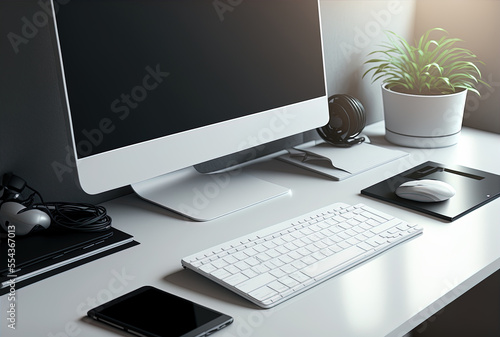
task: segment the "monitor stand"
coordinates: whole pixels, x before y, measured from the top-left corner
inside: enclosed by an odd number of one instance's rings
[[[142,198],[180,214],[196,221],[208,221],[283,195],[290,193],[289,189],[244,173],[240,169],[221,173],[207,174],[200,173],[193,167],[187,168],[132,185],[133,190]]]

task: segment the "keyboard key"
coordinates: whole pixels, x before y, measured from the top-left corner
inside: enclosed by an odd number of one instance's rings
[[[287,286],[287,287],[292,288],[298,285],[300,283],[288,276],[285,276],[281,278],[280,277],[279,281]]]
[[[223,279],[232,275],[232,274],[227,271],[224,269],[218,269],[212,273],[212,277],[213,276],[222,280]]]
[[[378,234],[388,229],[396,226],[401,224],[401,220],[397,219],[393,219],[389,221],[375,227],[373,227],[370,229],[374,234]]]
[[[244,292],[248,293],[265,285],[277,279],[276,278],[276,277],[269,273],[265,273],[259,275],[252,279],[249,279],[245,277],[246,279],[241,282],[235,284],[237,284],[237,288]],[[232,285],[234,284],[229,283],[227,279],[224,281]]]
[[[214,266],[218,269],[222,268],[228,265],[228,264],[225,260],[221,259],[219,259],[212,262],[213,267]]]
[[[315,277],[319,276],[332,269],[334,269],[345,264],[350,260],[364,253],[364,250],[356,246],[352,246],[344,250],[318,262],[307,267],[302,270],[302,272],[310,277]]]
[[[297,282],[302,283],[310,279],[310,277],[304,273],[298,271],[291,274],[290,273],[290,277],[297,281]]]
[[[204,272],[209,274],[216,270],[217,268],[211,264],[207,264],[200,267],[200,269]]]
[[[274,290],[279,293],[283,292],[289,289],[287,286],[282,283],[278,281],[273,281],[267,286],[270,288]]]
[[[264,286],[250,292],[249,295],[260,301],[263,301],[269,298],[278,294],[276,291],[266,286]]]
[[[269,272],[269,268],[262,264],[258,265],[252,268],[252,270],[258,274],[267,272],[268,270]]]
[[[236,273],[224,279],[224,282],[228,283],[230,285],[234,286],[239,284],[245,281],[249,280],[249,278],[243,274],[241,273]]]

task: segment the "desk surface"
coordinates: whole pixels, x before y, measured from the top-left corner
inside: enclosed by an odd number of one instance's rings
[[[500,142],[500,135],[464,128],[458,145],[440,149],[414,149],[397,147],[385,141],[383,123],[377,123],[364,129],[373,144],[404,150],[411,155],[340,182],[331,181],[313,173],[276,160],[262,162],[245,169],[248,173],[291,188],[291,194],[210,222],[200,223],[190,221],[130,195],[104,204],[113,218],[114,226],[133,235],[142,244],[60,274],[18,290],[16,296],[16,331],[9,329],[6,323],[9,302],[6,295],[0,297],[0,336],[115,336],[116,332],[85,318],[86,311],[92,307],[146,284],[152,285],[233,316],[236,322],[215,335],[244,337],[255,336],[400,336],[406,333],[472,287],[500,268],[500,230],[498,214],[500,198],[451,223],[361,195],[359,190],[428,160],[471,167],[500,174],[500,163],[497,155]],[[260,309],[229,291],[190,271],[182,269],[179,259],[197,251],[337,201],[353,204],[361,202],[413,223],[420,223],[424,228],[424,235],[398,246],[272,309]]]

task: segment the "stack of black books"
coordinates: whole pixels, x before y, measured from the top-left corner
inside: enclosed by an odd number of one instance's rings
[[[53,275],[138,244],[131,235],[114,228],[101,232],[84,232],[65,230],[49,227],[49,229],[26,236],[17,236],[13,237],[12,233],[1,233],[0,252],[0,295],[8,293],[13,287],[17,289]]]

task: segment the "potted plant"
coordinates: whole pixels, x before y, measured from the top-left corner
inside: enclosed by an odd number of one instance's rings
[[[386,139],[395,144],[412,147],[429,148],[445,147],[457,143],[460,134],[467,93],[469,91],[479,95],[475,86],[479,83],[487,84],[481,80],[481,73],[475,63],[481,63],[471,51],[454,45],[462,40],[455,38],[448,38],[446,30],[439,28],[433,28],[424,33],[414,45],[410,45],[404,38],[393,32],[386,32],[389,41],[381,45],[382,49],[374,51],[367,55],[375,57],[364,63],[374,65],[363,74],[363,78],[371,71],[372,83],[382,78],[382,92],[386,133]],[[442,35],[439,39],[431,39],[432,32]]]

